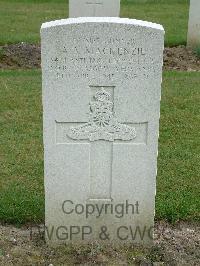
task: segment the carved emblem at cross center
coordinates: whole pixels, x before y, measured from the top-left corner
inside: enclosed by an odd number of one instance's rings
[[[88,139],[91,141],[104,140],[113,142],[115,140],[122,140],[126,141],[136,138],[136,132],[135,128],[122,123],[119,123],[116,118],[114,112],[114,104],[111,100],[111,96],[102,86],[101,90],[97,91],[93,97],[93,101],[89,102],[90,108],[90,116],[88,122],[78,126],[71,127],[67,134],[71,139],[78,140]]]

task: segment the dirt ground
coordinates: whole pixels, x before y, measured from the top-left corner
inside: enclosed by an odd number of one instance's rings
[[[16,44],[10,45],[0,46],[0,68],[3,69],[25,69],[40,68],[40,60],[41,62],[40,56],[41,52],[40,47],[39,45],[28,44],[22,43],[20,44]]]
[[[17,228],[10,225],[4,226],[0,224],[0,265],[4,265],[8,266],[13,265],[17,266],[20,265],[46,265],[50,266],[65,265],[136,265],[145,266],[178,265],[182,266],[186,265],[191,266],[196,265],[200,266],[200,225],[196,224],[191,225],[191,224],[183,222],[177,224],[173,226],[164,222],[156,223],[155,232],[155,238],[154,245],[150,248],[145,248],[134,246],[125,246],[119,247],[109,246],[103,247],[97,244],[81,246],[64,245],[56,248],[52,248],[46,245],[44,241],[42,226],[40,231],[34,226],[31,234],[30,227]]]
[[[23,69],[40,68],[40,45],[35,45],[22,43],[20,44],[16,44],[4,46],[0,46],[0,69]],[[164,54],[164,69],[167,70],[192,71],[200,71],[200,57],[197,57],[193,50],[188,49],[184,46],[177,46],[179,47],[165,48]]]

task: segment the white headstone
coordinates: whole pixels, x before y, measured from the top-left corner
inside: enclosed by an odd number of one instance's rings
[[[154,212],[156,185],[157,161],[161,88],[162,64],[164,41],[164,31],[161,25],[136,20],[115,18],[77,18],[44,23],[41,29],[42,49],[44,131],[44,153],[47,241],[53,243],[62,241],[67,242],[108,241],[148,243],[152,241],[151,235],[154,222]],[[145,234],[140,237],[138,229]]]
[[[120,0],[69,0],[69,17],[73,18],[74,17],[118,17],[120,13]]]
[[[190,47],[200,47],[200,0],[190,0],[190,8],[189,17],[188,30],[187,45]]]

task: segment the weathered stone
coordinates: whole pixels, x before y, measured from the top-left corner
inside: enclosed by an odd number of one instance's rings
[[[120,0],[69,0],[69,17],[118,17],[120,13]]]
[[[45,176],[46,214],[46,225],[49,232],[46,236],[48,242],[71,242],[103,241],[151,243],[152,239],[150,235],[154,224],[154,211],[156,184],[157,160],[162,70],[162,62],[164,43],[164,31],[161,25],[136,20],[113,18],[80,18],[56,21],[43,24],[41,30],[42,50],[43,92],[44,124],[44,154]],[[106,227],[109,235],[102,233]],[[70,236],[70,229],[74,233]]]

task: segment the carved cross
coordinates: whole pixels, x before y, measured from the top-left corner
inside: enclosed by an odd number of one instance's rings
[[[114,142],[119,142],[132,143],[137,136],[139,142],[136,144],[144,144],[146,140],[142,143],[140,136],[138,138],[136,130],[138,130],[140,135],[143,135],[144,139],[146,138],[146,123],[120,123],[115,116],[114,109],[114,87],[106,86],[102,87],[98,86],[96,87],[91,87],[91,100],[89,104],[90,112],[88,120],[84,123],[76,122],[78,123],[57,122],[57,126],[62,128],[64,138],[70,140],[70,143],[83,143],[83,141],[90,144],[90,195],[88,200],[104,200],[109,201],[111,200],[112,184],[112,171],[113,149]],[[59,131],[57,128],[57,135]]]
[[[101,7],[103,4],[103,2],[99,0],[89,0],[91,1],[87,1],[86,4],[87,5],[91,6],[93,8],[92,15],[95,16],[96,16],[97,12],[97,9]]]

